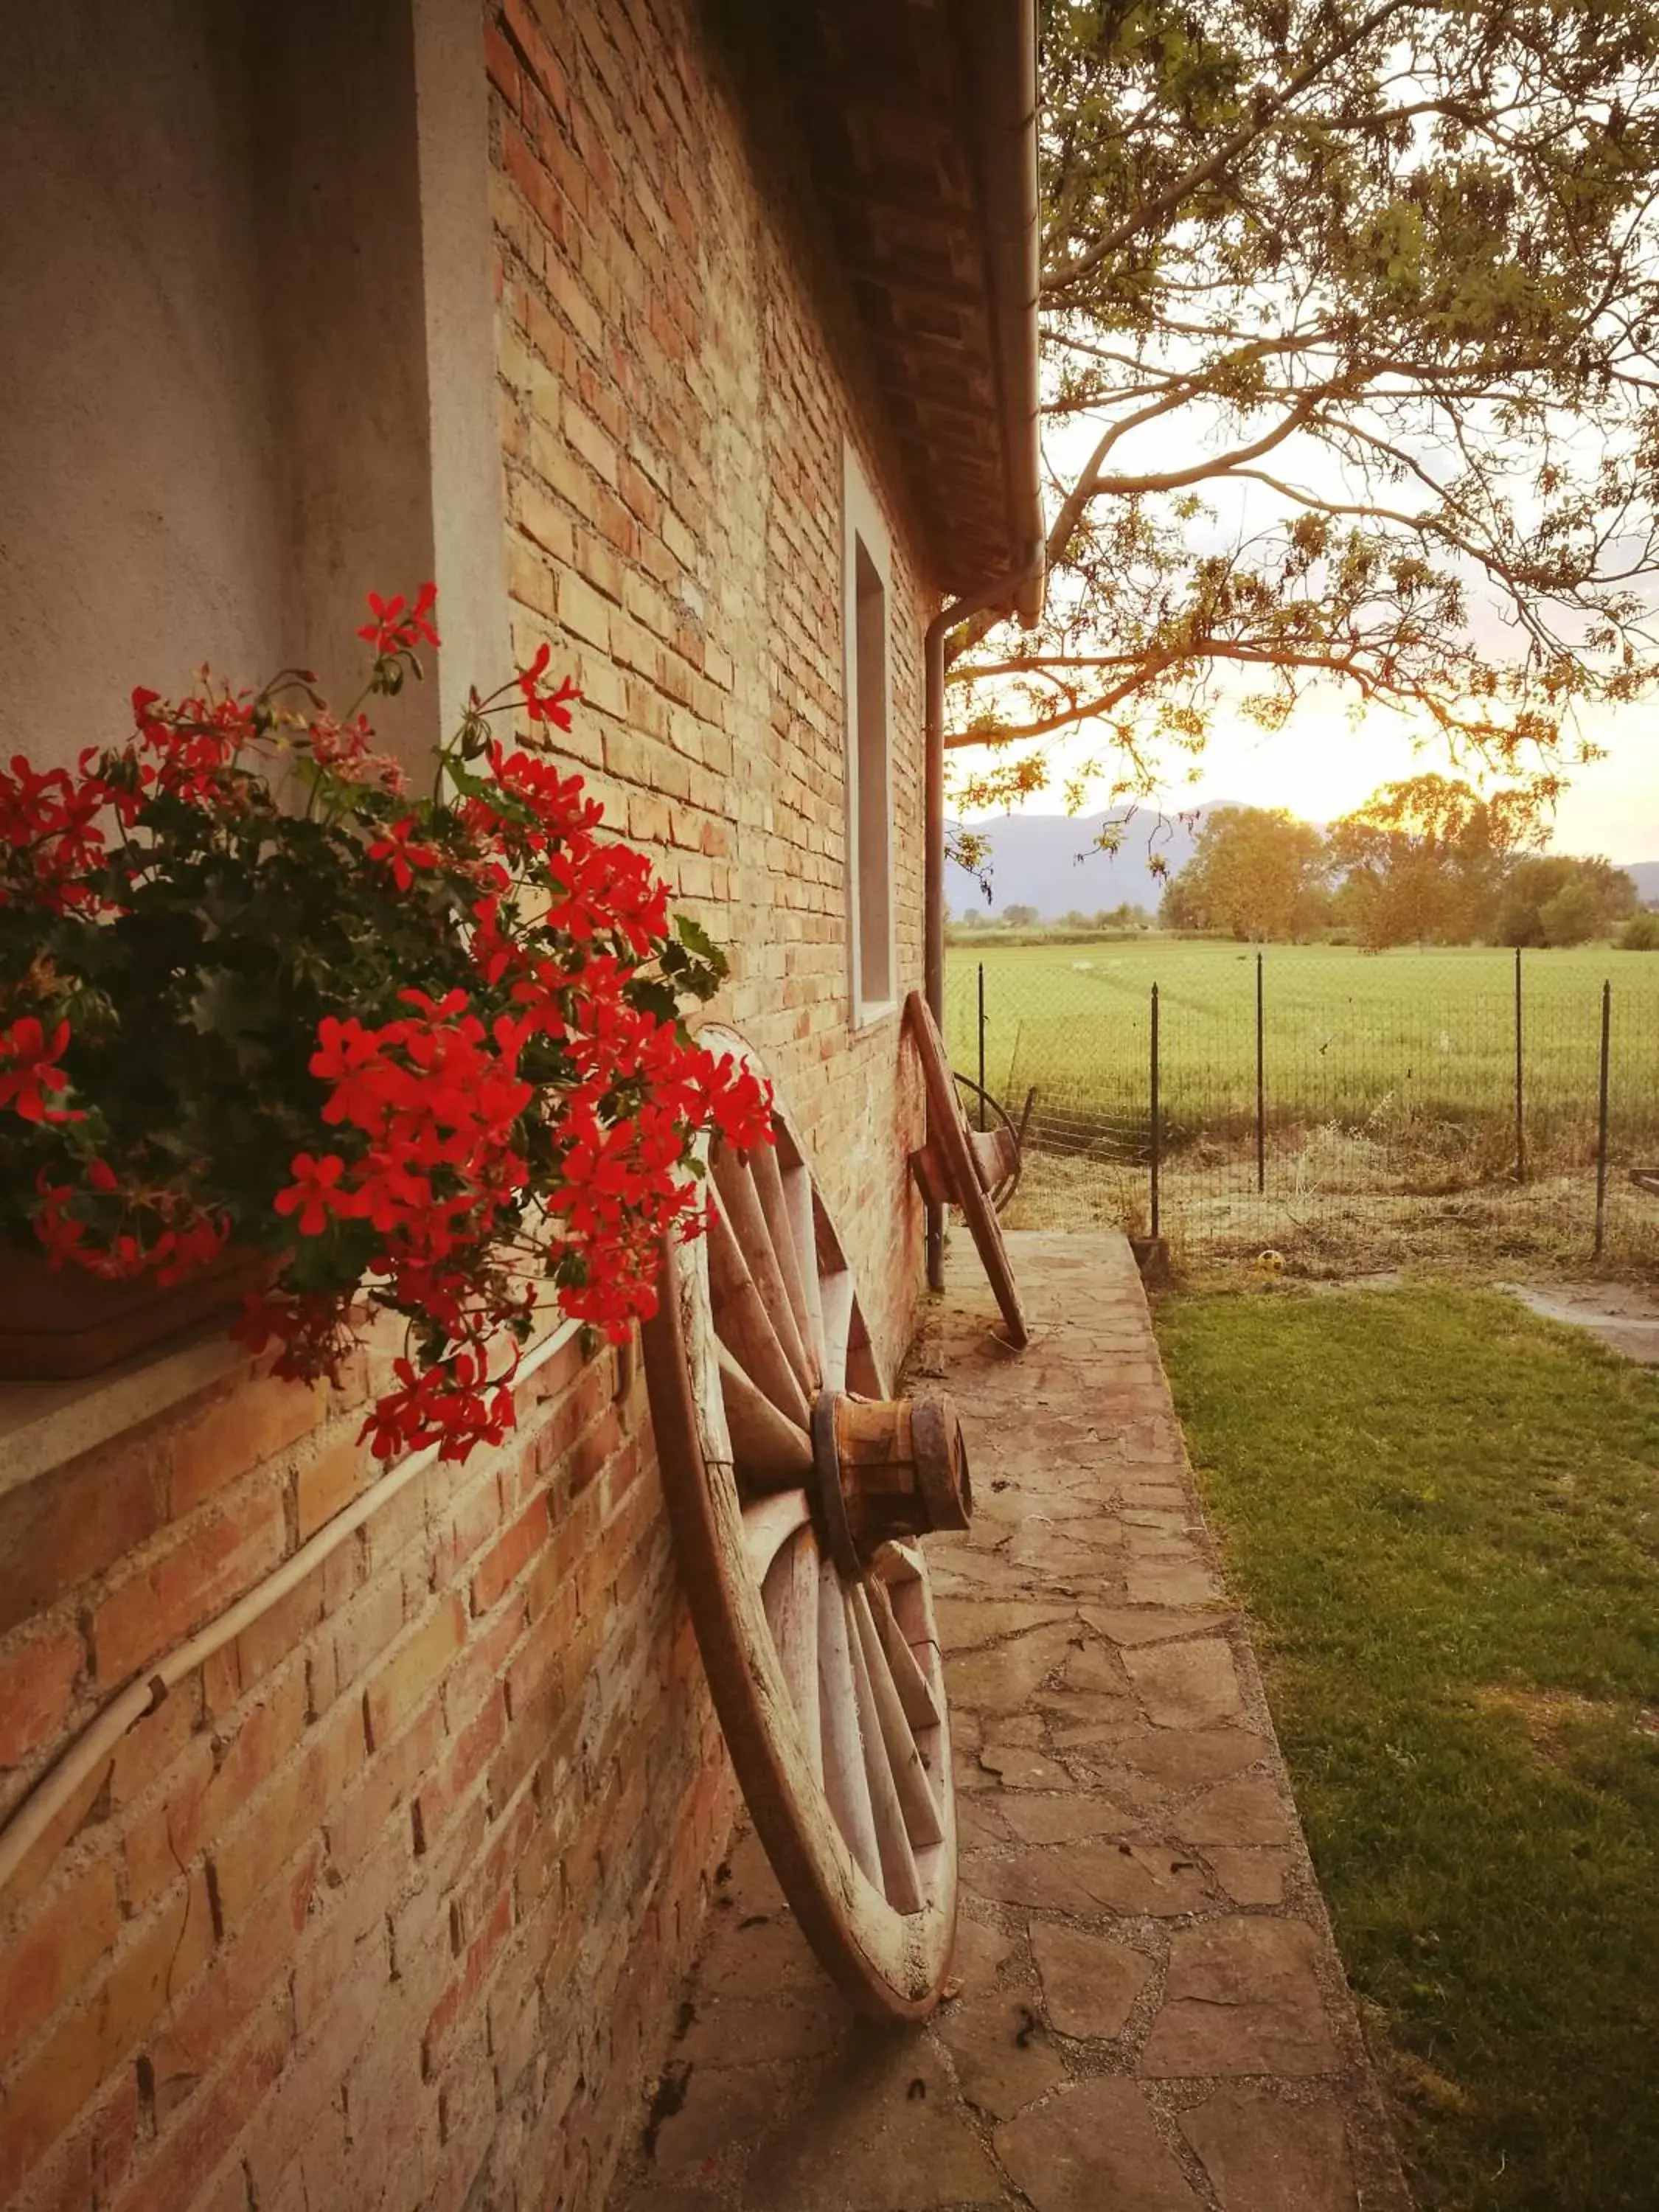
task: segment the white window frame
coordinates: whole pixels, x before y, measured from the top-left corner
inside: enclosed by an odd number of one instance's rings
[[[872,491],[851,445],[844,444],[843,498],[843,581],[845,831],[849,1005],[852,1027],[860,1028],[893,1012],[899,997],[894,920],[892,649],[891,541]],[[882,617],[879,687],[872,699],[866,684],[871,672],[860,665],[860,550],[880,586]],[[880,854],[872,854],[860,825],[867,776],[866,717],[873,711],[879,713]],[[884,936],[884,991],[866,996],[866,956],[872,927]],[[872,868],[880,871],[881,915],[870,915]]]

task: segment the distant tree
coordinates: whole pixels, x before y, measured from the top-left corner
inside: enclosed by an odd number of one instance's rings
[[[1282,810],[1221,808],[1209,813],[1199,833],[1191,858],[1167,893],[1164,912],[1173,926],[1222,929],[1242,939],[1290,939],[1307,934],[1323,917],[1329,861],[1324,839],[1319,830]]]
[[[1334,824],[1329,835],[1330,858],[1345,877],[1340,907],[1370,949],[1409,943],[1465,944],[1489,933],[1513,855],[1542,835],[1529,794],[1501,791],[1485,799],[1465,782],[1432,774],[1382,787],[1363,806]]]
[[[1659,951],[1659,912],[1644,910],[1634,915],[1625,923],[1617,940],[1619,949],[1637,951]]]
[[[1174,931],[1199,931],[1209,926],[1199,899],[1197,886],[1188,883],[1188,870],[1184,869],[1168,879],[1160,902],[1158,918],[1162,927]]]
[[[1001,918],[1007,926],[1018,928],[1033,927],[1038,925],[1040,921],[1038,910],[1033,905],[1017,903],[1005,908]]]
[[[1071,930],[1086,930],[1095,926],[1100,917],[1092,918],[1076,909],[1072,909],[1061,916],[1061,926]]]
[[[1555,855],[1531,855],[1516,860],[1507,872],[1494,934],[1504,945],[1531,946],[1575,944],[1608,935],[1638,907],[1638,894],[1632,877],[1602,858],[1583,859]]]

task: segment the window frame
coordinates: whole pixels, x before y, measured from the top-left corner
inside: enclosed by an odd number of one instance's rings
[[[844,831],[849,1023],[857,1030],[892,1015],[899,1001],[895,923],[892,562],[890,535],[852,444],[843,441],[842,555]],[[885,990],[880,996],[866,996],[866,848],[860,821],[866,781],[864,670],[860,643],[860,551],[879,586],[882,606],[882,645],[879,704],[881,723],[882,852]]]

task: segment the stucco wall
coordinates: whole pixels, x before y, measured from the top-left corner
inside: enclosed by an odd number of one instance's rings
[[[459,715],[468,684],[499,682],[507,651],[489,320],[487,106],[476,0],[167,1],[139,9],[112,0],[66,0],[60,8],[0,11],[0,676],[8,738],[39,761],[72,761],[83,744],[125,738],[132,685],[181,691],[203,662],[240,684],[303,664],[342,704],[361,686],[363,596],[440,582],[446,644],[435,680],[381,708],[382,735],[414,766]]]
[[[82,4],[0,9],[0,699],[7,741],[40,759],[70,759],[81,746],[125,734],[125,700],[133,684],[181,684],[204,656],[236,671],[274,667],[282,641],[279,465],[258,285],[257,218],[248,160],[250,91],[236,12],[210,0],[164,0],[143,8]]]

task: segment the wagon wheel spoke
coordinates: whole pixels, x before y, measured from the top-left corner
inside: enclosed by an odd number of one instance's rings
[[[742,1470],[746,1489],[767,1489],[800,1483],[812,1466],[811,1447],[807,1431],[777,1408],[721,1344],[717,1349],[721,1388],[735,1463]]]
[[[795,1130],[781,1104],[775,1107],[775,1144],[744,1153],[712,1148],[708,1237],[665,1247],[665,1297],[645,1333],[647,1372],[664,1485],[684,1583],[716,1707],[757,1832],[802,1927],[825,1966],[865,2011],[914,2021],[932,2010],[947,1974],[956,1908],[957,1851],[948,1717],[920,1534],[930,1528],[965,1527],[969,1480],[958,1423],[937,1392],[897,1401],[888,1394],[848,1256]],[[764,1074],[739,1039],[729,1040],[738,1059]]]
[[[882,1883],[881,1858],[860,1721],[850,1625],[837,1572],[832,1563],[823,1562],[820,1578],[818,1665],[826,1796],[836,1824],[867,1881],[879,1889]]]
[[[937,1802],[917,1741],[896,1684],[889,1657],[878,1635],[866,1589],[860,1583],[849,1595],[881,1740],[908,1842],[915,1846],[929,1847],[942,1841],[943,1829]]]
[[[817,1360],[820,1373],[827,1381],[824,1322],[819,1273],[811,1175],[798,1156],[791,1158],[786,1155],[780,1162],[781,1182],[797,1261],[803,1273],[808,1317],[807,1337]],[[778,1150],[784,1154],[787,1140],[781,1133]]]
[[[812,1302],[809,1298],[806,1285],[808,1272],[817,1287],[816,1240],[800,1250],[783,1182],[782,1174],[775,1147],[762,1146],[751,1155],[749,1163],[761,1211],[782,1279],[791,1318],[802,1353],[808,1388],[816,1392],[821,1382],[821,1358]]]
[[[776,1493],[744,1510],[743,1516],[744,1541],[750,1572],[757,1583],[763,1583],[782,1547],[810,1522],[810,1509],[804,1488]]]
[[[824,1779],[822,1718],[819,1688],[820,1565],[815,1535],[810,1525],[801,1528],[778,1551],[764,1578],[762,1600],[813,1777],[821,1787]]]
[[[809,1420],[808,1401],[798,1375],[781,1342],[766,1302],[721,1204],[710,1208],[708,1236],[708,1275],[714,1310],[714,1327],[732,1364],[744,1372],[773,1406],[805,1432]]]
[[[782,1352],[805,1405],[817,1388],[817,1376],[803,1344],[785,1277],[757,1189],[754,1167],[749,1158],[717,1146],[712,1164],[720,1207],[773,1338]]]
[[[848,1342],[853,1316],[854,1288],[851,1273],[844,1268],[825,1279],[820,1285],[825,1339],[823,1372],[825,1388],[834,1389],[847,1388]]]

